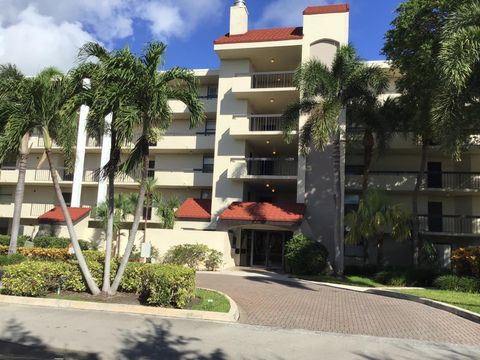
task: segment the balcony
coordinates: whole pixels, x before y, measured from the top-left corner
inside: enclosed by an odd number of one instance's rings
[[[242,138],[278,135],[283,135],[282,126],[282,114],[262,114],[264,115],[240,116],[235,116],[230,129],[230,135],[238,138]],[[296,132],[291,133],[296,135]]]
[[[51,184],[52,182],[51,173],[49,169],[27,169],[26,174],[25,183],[47,184]],[[10,183],[14,184],[18,182],[18,169],[13,167],[2,167],[0,170],[0,182],[5,183]],[[73,174],[67,174],[64,168],[61,167],[56,169],[57,174],[60,182],[63,183],[67,182],[68,183],[73,181]]]
[[[189,133],[174,133],[170,132],[161,137],[156,143],[152,144],[150,148],[152,152],[176,153],[185,151],[186,152],[204,152],[208,150],[212,151],[215,147],[215,131],[205,131],[207,132]]]
[[[425,175],[425,184],[421,190],[436,191],[467,191],[478,192],[480,189],[480,173],[476,172],[427,172]],[[418,172],[410,171],[397,172],[395,171],[371,171],[369,174],[369,187],[376,187],[391,191],[413,191],[414,189]],[[361,174],[350,174],[346,173],[345,188],[354,189],[361,189],[363,177]]]
[[[228,178],[236,180],[253,180],[257,179],[270,180],[277,180],[284,181],[295,180],[296,182],[298,167],[297,159],[293,158],[244,158],[242,159],[232,159],[228,171]]]
[[[232,91],[239,100],[248,100],[252,106],[256,111],[264,113],[273,113],[280,108],[283,110],[286,105],[298,100],[299,94],[293,83],[294,71],[285,71],[283,72],[269,72],[242,74],[237,74],[233,81]]]
[[[473,235],[480,235],[480,216],[458,215],[418,215],[419,223],[419,227],[420,231],[425,233],[442,234]]]
[[[204,113],[217,113],[217,96],[200,96],[199,99],[203,102],[204,106]],[[176,100],[170,100],[168,103],[172,110],[173,114],[188,114],[189,112],[187,107],[182,101]]]
[[[54,208],[56,206],[52,204],[32,203],[23,203],[22,205],[21,218],[37,218],[41,215]],[[14,203],[2,203],[0,206],[0,213],[2,217],[10,218],[13,217],[14,207]]]

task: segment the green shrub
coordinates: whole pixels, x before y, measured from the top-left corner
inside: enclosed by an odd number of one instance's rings
[[[128,263],[124,273],[119,287],[120,291],[131,293],[138,293],[140,288],[141,280],[141,275],[142,271],[145,266],[145,264],[133,262]]]
[[[183,244],[181,245],[177,245],[170,248],[165,255],[163,259],[163,264],[170,264],[187,266],[194,269],[198,269],[205,261],[207,257],[209,250],[208,246],[203,244]]]
[[[475,277],[480,278],[480,246],[475,246],[477,247],[460,248],[456,250],[452,253],[451,260],[452,268],[455,274],[459,276]]]
[[[67,249],[52,249],[38,248],[22,247],[17,248],[17,253],[25,256],[30,260],[45,260],[49,261],[49,260],[53,261],[60,260],[68,260],[69,256]],[[0,255],[8,255],[8,246],[0,246]]]
[[[71,242],[69,238],[63,238],[47,236],[42,236],[44,237],[35,238],[33,241],[35,247],[44,248],[68,248]],[[79,240],[79,245],[82,250],[89,250],[89,242],[83,240]]]
[[[223,253],[219,251],[212,249],[210,249],[207,254],[204,264],[207,270],[210,271],[214,271],[218,269],[223,263]]]
[[[2,246],[6,246],[8,247],[10,243],[10,240],[11,236],[9,235],[0,235],[0,245]],[[25,243],[25,241],[30,240],[30,237],[26,236],[18,236],[17,241],[17,246],[19,247],[23,247]]]
[[[432,285],[435,278],[438,274],[435,270],[427,268],[411,269],[395,269],[393,268],[380,271],[375,273],[372,277],[375,281],[388,286],[396,286],[400,287],[405,286],[418,286],[427,287]]]
[[[471,293],[480,293],[480,279],[475,278],[471,277],[462,277],[455,275],[443,275],[436,278],[434,282],[434,286],[439,289]]]
[[[313,275],[321,273],[326,267],[328,256],[328,252],[324,245],[308,238],[303,235],[296,235],[286,243],[285,250],[285,257],[291,272],[300,275]]]
[[[145,264],[141,272],[140,279],[139,298],[142,303],[154,306],[172,306],[178,308],[182,308],[193,299],[195,291],[195,270],[186,267],[174,265]]]
[[[12,254],[10,255],[0,255],[0,266],[4,266],[16,264],[20,263],[26,260],[26,257],[20,254]]]

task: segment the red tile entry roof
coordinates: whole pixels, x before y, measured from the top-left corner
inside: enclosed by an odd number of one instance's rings
[[[349,4],[336,4],[338,5],[317,6],[307,7],[302,14],[307,15],[323,14],[336,13],[349,12]]]
[[[274,203],[251,202],[233,202],[220,216],[221,220],[255,221],[287,222],[300,222],[303,218],[305,208],[305,204],[289,203],[280,203],[272,204]]]
[[[261,42],[271,41],[294,40],[298,40],[303,38],[303,27],[289,27],[287,28],[276,28],[266,29],[250,30],[244,34],[236,35],[231,36],[228,34],[219,38],[214,41],[214,44],[227,44],[238,43]]]
[[[50,222],[65,222],[65,218],[62,211],[60,206],[56,206],[51,210],[38,217],[38,221],[39,220]],[[79,220],[88,214],[91,210],[91,208],[68,208],[68,210],[73,222],[75,222]]]
[[[211,199],[200,199],[188,198],[180,207],[176,212],[175,216],[180,219],[197,219],[197,220],[201,219],[210,220],[211,216],[210,211],[211,213]]]

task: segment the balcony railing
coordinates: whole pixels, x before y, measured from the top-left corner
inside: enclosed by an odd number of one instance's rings
[[[294,77],[294,72],[290,71],[285,72],[278,72],[274,73],[270,72],[266,73],[254,73],[252,76],[252,88],[281,88],[294,87],[293,79]]]
[[[419,223],[419,227],[420,231],[430,233],[468,234],[480,234],[480,216],[458,215],[418,215]]]
[[[248,158],[244,160],[246,160],[247,166],[247,175],[262,176],[297,176],[297,160],[294,158]]]
[[[250,131],[282,131],[282,115],[254,115],[250,117]]]

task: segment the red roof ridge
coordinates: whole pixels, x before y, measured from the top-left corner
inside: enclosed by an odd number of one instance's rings
[[[228,33],[214,41],[214,44],[246,43],[251,42],[281,41],[284,40],[298,40],[303,38],[303,27],[276,27],[278,28],[258,29],[253,29],[248,31],[244,34],[232,35],[228,34]]]
[[[187,198],[182,204],[176,212],[175,216],[180,219],[194,219],[198,220],[202,219],[206,220],[210,220],[211,216],[211,199],[203,199]]]
[[[336,5],[332,5],[314,6],[308,7],[304,10],[303,15],[327,14],[332,13],[336,13],[349,12],[350,5],[348,4],[334,4]]]
[[[224,210],[220,216],[221,221],[222,220],[253,221],[289,222],[297,223],[303,220],[303,216],[305,209],[305,205],[297,203],[288,203],[248,202],[233,202],[229,207]]]
[[[60,206],[55,206],[54,208],[39,216],[38,219],[39,220],[47,222],[64,222],[66,221],[62,210]],[[86,216],[92,209],[87,207],[84,208],[68,207],[68,211],[72,220],[74,223]]]

